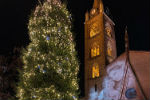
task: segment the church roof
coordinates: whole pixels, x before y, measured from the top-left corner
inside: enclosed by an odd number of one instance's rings
[[[136,74],[141,86],[143,91],[144,91],[145,96],[149,99],[150,99],[150,52],[146,51],[129,51],[129,61],[128,61],[132,67],[134,69],[135,73]],[[112,69],[117,65],[120,65],[120,67],[126,66],[125,61],[126,63],[127,54],[126,52],[121,55],[110,64],[107,67],[107,74],[109,74]],[[118,77],[120,76],[116,77],[116,80]],[[113,78],[115,78],[114,76]]]
[[[111,19],[112,18],[108,17],[108,15],[104,12],[103,11],[104,17],[104,19],[106,19],[111,22],[112,25],[116,25],[115,24]]]
[[[150,100],[150,52],[140,51],[130,51],[129,53],[129,57],[131,65],[134,69],[136,74],[139,79],[140,82],[145,94],[146,94],[147,98],[149,98]]]

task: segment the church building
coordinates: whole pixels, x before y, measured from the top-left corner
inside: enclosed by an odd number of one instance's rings
[[[147,97],[147,93],[145,95],[145,91],[148,92],[149,94],[149,91],[145,89],[144,85],[140,85],[143,84],[147,84],[145,85],[149,88],[150,86],[146,83],[141,83],[142,79],[138,77],[143,77],[146,75],[143,73],[144,75],[139,76],[140,70],[136,69],[137,67],[135,66],[140,66],[141,68],[143,63],[146,63],[146,65],[142,67],[148,68],[150,65],[148,62],[141,62],[140,65],[134,61],[134,57],[139,60],[140,55],[146,59],[150,59],[150,55],[148,56],[145,55],[145,52],[142,52],[138,53],[138,51],[132,52],[134,51],[129,51],[129,49],[126,50],[127,53],[123,53],[121,56],[117,58],[116,41],[114,28],[115,24],[108,15],[104,12],[104,8],[102,0],[94,0],[93,7],[89,12],[87,11],[85,15],[85,30],[84,37],[85,47],[84,60],[85,64],[84,69],[84,77],[85,85],[84,83],[85,89],[85,96],[82,100],[128,100],[133,98],[130,97],[135,97],[135,93],[136,95],[136,99],[132,100],[138,100],[137,98],[147,98],[150,97],[150,96]],[[116,76],[118,79],[121,74],[122,76],[118,81],[119,81],[116,87],[114,86],[116,81],[118,80],[112,81],[106,81],[110,73],[111,73],[112,77],[113,80]],[[106,88],[104,87],[110,87],[120,89],[119,91],[106,91],[102,91]],[[110,72],[109,74],[109,71],[117,66],[116,64],[121,64],[120,66],[121,67],[117,67],[116,72]],[[126,77],[130,77],[134,80],[131,80],[132,85],[131,87],[126,86],[125,84],[129,83],[129,78]],[[95,99],[91,99],[91,92],[93,92],[97,93]],[[129,68],[125,65],[123,65],[119,59],[120,59],[122,58],[125,63],[129,62],[128,64]],[[147,81],[150,75],[145,78],[144,82]],[[126,43],[126,48],[128,47],[128,43]],[[146,54],[150,54],[149,52],[146,52]],[[137,57],[136,54],[140,54]],[[128,40],[126,36],[126,41]],[[126,60],[125,58],[130,58]],[[122,72],[119,70],[124,70]],[[127,73],[132,73],[131,75]],[[104,83],[107,82],[111,84]],[[129,93],[132,91],[134,93]],[[141,91],[139,92],[134,92],[136,91]],[[131,55],[131,58],[128,56]],[[119,75],[117,72],[119,71]],[[127,90],[129,90],[128,92],[127,94]],[[134,94],[131,96],[129,95]],[[132,69],[135,68],[135,70]],[[138,73],[135,72],[137,71]],[[137,87],[139,88],[134,88]]]

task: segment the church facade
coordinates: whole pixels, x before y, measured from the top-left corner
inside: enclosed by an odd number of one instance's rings
[[[104,11],[103,3],[102,0],[94,0],[93,7],[89,12],[87,11],[85,15],[85,29],[84,40],[85,44],[84,63],[85,63],[84,70],[85,92],[85,96],[82,100],[131,100],[129,99],[137,100],[142,98],[144,100],[143,98],[147,98],[150,96],[147,96],[147,91],[149,94],[149,91],[145,89],[150,87],[148,84],[143,86],[141,83],[142,82],[137,75],[137,71],[139,75],[140,71],[133,70],[132,68],[136,68],[136,67],[138,63],[135,64],[134,57],[136,58],[135,56],[131,57],[134,63],[130,63],[130,59],[125,60],[127,59],[125,58],[130,58],[128,54],[135,55],[137,54],[134,52],[130,52],[129,54],[128,43],[128,37],[125,37],[126,45],[126,53],[122,54],[121,57],[117,57],[116,43],[114,27],[115,26],[114,22],[110,19]],[[148,68],[150,65],[148,62],[142,62],[141,63],[142,66],[142,63],[148,64],[144,67]],[[137,58],[138,59],[139,59],[140,55],[143,56],[145,52],[141,53],[137,53],[139,54]],[[148,81],[149,75],[146,77],[144,81]],[[111,80],[115,79],[114,81],[110,81],[110,73],[112,78]],[[121,64],[120,67],[116,68],[117,64]],[[128,64],[128,66],[120,63],[122,62]],[[110,72],[114,67],[115,71]],[[147,55],[146,59],[150,59],[149,55],[148,57]],[[128,84],[132,84],[128,86],[125,85]],[[124,61],[122,61],[118,59],[122,59]],[[117,89],[121,89],[118,92]],[[109,91],[104,91],[104,90],[108,90]],[[129,79],[131,79],[130,81],[129,83]],[[146,52],[148,55],[149,53]],[[127,70],[125,69],[128,68]],[[126,78],[129,77],[131,78]],[[129,95],[132,94],[134,95]],[[96,97],[91,97],[94,96]],[[129,98],[132,97],[134,98]]]

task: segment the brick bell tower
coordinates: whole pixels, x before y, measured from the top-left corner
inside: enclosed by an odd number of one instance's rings
[[[116,45],[114,29],[114,22],[105,14],[103,5],[102,0],[94,0],[93,8],[90,11],[90,13],[87,11],[85,15],[85,35],[84,33],[85,41],[85,49],[84,60],[85,64],[84,68],[85,74],[85,100],[88,100],[91,89],[94,89],[94,91],[98,92],[101,90],[102,78],[105,72],[105,67],[110,63],[116,58]]]

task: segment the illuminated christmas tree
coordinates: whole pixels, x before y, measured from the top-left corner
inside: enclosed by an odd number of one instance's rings
[[[26,50],[23,51],[23,57],[22,55],[24,65],[23,67],[23,71],[20,71],[20,81],[18,84],[18,90],[17,97],[21,100],[77,100],[78,98],[78,78],[77,80],[78,69],[79,65],[76,57],[75,44],[73,41],[73,36],[71,30],[71,14],[67,11],[66,6],[59,1],[57,0],[49,0],[47,1],[46,1],[42,4],[38,5],[35,10],[32,14],[30,18],[28,26],[31,43],[29,45]]]

